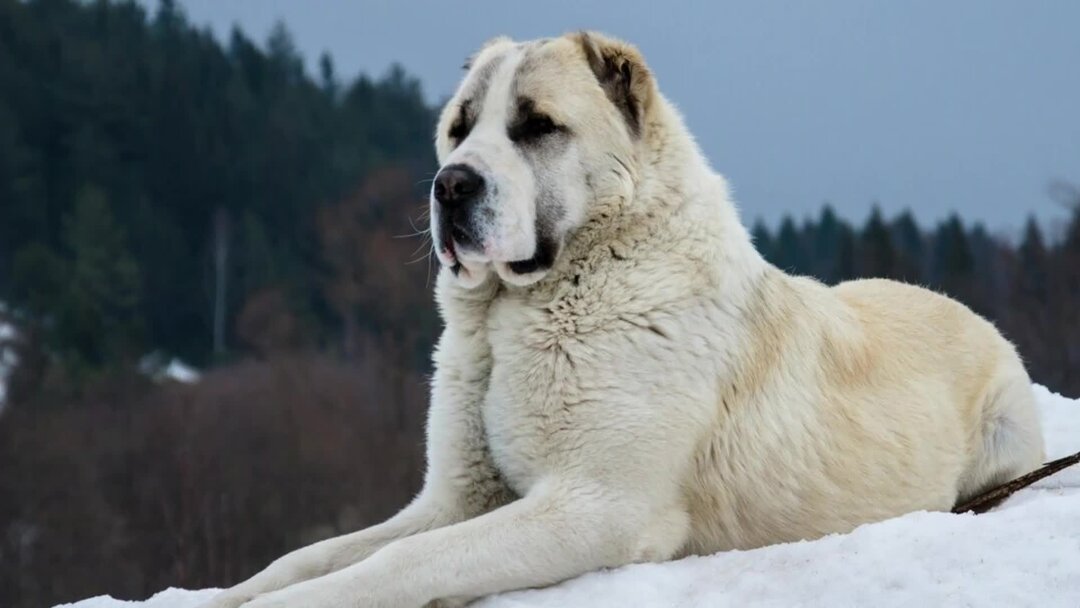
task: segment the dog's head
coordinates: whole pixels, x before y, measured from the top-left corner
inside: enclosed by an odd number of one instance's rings
[[[656,87],[639,53],[632,46],[600,35],[579,33],[558,38],[519,43],[501,37],[488,43],[469,61],[463,81],[443,111],[437,129],[436,144],[440,167],[431,191],[431,228],[437,256],[466,287],[480,285],[492,270],[505,282],[524,286],[541,279],[554,264],[571,233],[588,219],[594,202],[605,197],[632,197],[633,180],[630,174]]]

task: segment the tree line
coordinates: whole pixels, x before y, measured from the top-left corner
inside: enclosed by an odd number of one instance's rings
[[[135,2],[43,0],[0,0],[0,200],[4,200],[0,234],[0,296],[38,327],[69,373],[88,374],[159,348],[203,366],[244,350],[235,340],[235,320],[252,294],[271,287],[282,289],[317,341],[327,340],[339,322],[325,295],[323,261],[318,244],[317,210],[341,200],[377,167],[392,165],[419,176],[434,164],[430,141],[435,112],[425,103],[418,83],[397,67],[378,80],[362,76],[343,83],[328,55],[321,58],[318,78],[309,77],[286,29],[279,25],[262,46],[235,29],[225,44],[187,22],[173,0],[165,0],[151,17]]]
[[[172,0],[149,12],[131,1],[0,0],[0,303],[0,324],[13,324],[18,333],[0,335],[0,362],[18,357],[0,420],[0,606],[41,607],[103,593],[137,599],[169,586],[224,586],[249,575],[289,549],[377,522],[401,507],[420,486],[430,349],[439,327],[430,295],[434,271],[422,233],[425,194],[435,163],[430,142],[436,111],[425,102],[419,83],[396,67],[380,78],[341,76],[325,55],[310,74],[282,25],[260,42],[235,29],[224,42],[190,23]],[[1080,210],[1050,239],[1031,221],[1016,246],[956,217],[924,230],[909,213],[890,219],[877,212],[856,226],[826,208],[813,220],[754,225],[754,239],[767,258],[782,268],[832,283],[864,275],[912,281],[954,295],[996,322],[1019,347],[1035,380],[1072,395],[1080,392]],[[144,368],[154,351],[196,364],[205,374],[194,384],[155,381]]]

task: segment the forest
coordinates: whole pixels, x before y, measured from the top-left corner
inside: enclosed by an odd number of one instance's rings
[[[374,523],[406,504],[421,484],[430,348],[440,329],[431,296],[434,268],[423,232],[429,181],[436,167],[431,142],[437,109],[426,101],[419,82],[397,67],[380,76],[337,74],[332,57],[323,55],[308,71],[284,24],[260,41],[235,28],[224,42],[191,23],[171,0],[148,12],[136,3],[110,0],[0,0],[0,327],[0,361],[13,361],[0,410],[0,606],[38,607],[100,594],[140,599],[162,588],[224,586],[249,575],[291,548]],[[1019,347],[1034,380],[1068,395],[1080,393],[1080,194],[1070,185],[1058,183],[1053,192],[1070,218],[1046,233],[1033,218],[1016,237],[996,235],[955,215],[926,227],[908,212],[889,218],[876,209],[863,223],[851,223],[827,206],[814,218],[786,218],[777,226],[753,224],[757,247],[776,266],[831,283],[868,276],[900,279],[952,295],[990,319]],[[202,372],[197,383],[163,380],[162,362],[181,359]]]

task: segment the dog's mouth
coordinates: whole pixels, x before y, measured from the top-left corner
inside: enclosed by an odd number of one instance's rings
[[[439,255],[437,256],[440,262],[454,270],[456,274],[460,267],[460,263],[457,256],[457,250],[453,239],[453,235],[444,230],[438,250]]]
[[[487,273],[484,269],[489,263],[481,260],[462,260],[462,250],[469,246],[471,241],[463,231],[452,226],[442,226],[440,243],[437,249],[437,258],[442,265],[450,269],[454,276],[468,284],[478,283],[478,278]],[[467,252],[465,257],[470,257]]]
[[[504,267],[512,273],[516,275],[529,275],[542,270],[546,270],[550,265],[546,260],[544,253],[538,251],[537,254],[530,258],[521,260],[506,262],[485,262],[485,264],[489,263],[493,263],[497,266]],[[459,275],[463,268],[462,263],[456,254],[455,245],[452,240],[445,245],[443,251],[448,265],[455,275]]]
[[[467,244],[471,242],[466,233],[448,221],[444,220],[440,222],[440,241],[437,247],[437,258],[441,264],[450,268],[457,274],[461,271],[461,263],[459,252],[463,244]]]
[[[537,241],[534,255],[527,259],[509,262],[507,264],[507,268],[512,272],[519,275],[529,275],[541,271],[545,271],[551,268],[554,264],[558,252],[559,246],[555,240],[549,237],[541,237]]]
[[[467,227],[452,219],[449,214],[444,214],[439,223],[440,242],[438,249],[440,262],[453,269],[461,266],[462,251],[468,252],[477,249],[477,242]]]
[[[454,276],[469,284],[476,283],[492,269],[504,280],[515,285],[528,285],[538,280],[553,266],[559,247],[553,239],[542,237],[537,241],[533,254],[527,258],[512,260],[500,260],[494,258],[480,246],[470,232],[447,218],[440,218],[438,231],[439,241],[436,248],[437,258],[442,265],[450,269]]]
[[[451,225],[441,231],[442,235],[438,258],[441,263],[448,267],[457,275],[463,270],[461,251],[473,247],[471,238],[463,231]],[[503,262],[492,260],[477,259],[472,261],[483,264],[494,263],[504,267],[514,274],[519,275],[528,275],[550,267],[554,257],[554,248],[539,242],[534,255],[525,259]]]

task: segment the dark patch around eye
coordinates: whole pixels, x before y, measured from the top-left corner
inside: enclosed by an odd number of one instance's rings
[[[472,128],[472,122],[469,117],[469,111],[470,101],[465,101],[459,107],[459,111],[448,132],[448,137],[457,144],[460,144],[469,134]]]
[[[556,132],[558,128],[549,117],[541,115],[532,115],[510,128],[509,133],[510,139],[514,141],[525,141],[536,140],[546,135]]]
[[[529,98],[519,100],[515,119],[508,128],[508,136],[512,141],[524,143],[537,141],[546,136],[556,133],[565,133],[570,130],[562,125],[555,123],[551,117],[536,110],[534,102]]]

